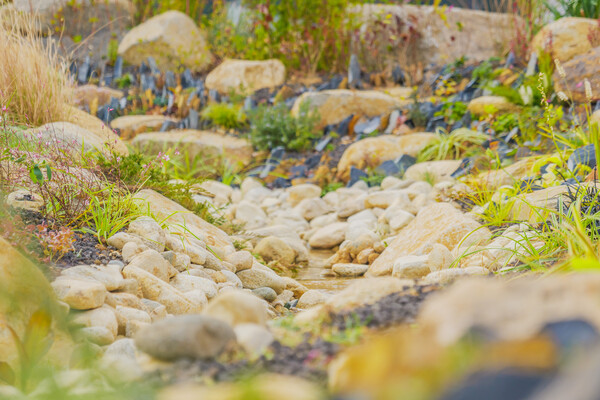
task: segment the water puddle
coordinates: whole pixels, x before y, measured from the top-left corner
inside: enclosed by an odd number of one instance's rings
[[[309,254],[309,266],[304,268],[300,269],[294,278],[308,288],[322,291],[328,293],[333,294],[338,292],[345,288],[353,282],[355,278],[342,278],[338,277],[328,268],[324,267],[326,260],[333,254],[331,251],[323,250],[311,250]]]

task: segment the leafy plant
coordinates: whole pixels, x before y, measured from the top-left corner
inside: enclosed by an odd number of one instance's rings
[[[201,114],[202,118],[209,120],[215,125],[227,129],[236,129],[242,127],[246,122],[246,116],[241,106],[224,103],[213,103],[204,109]]]
[[[563,17],[582,17],[596,19],[600,17],[600,0],[558,0],[555,2],[545,1],[545,6],[554,16],[556,20]]]
[[[460,128],[449,134],[440,128],[436,133],[436,137],[419,153],[418,158],[419,162],[423,161],[453,159],[458,159],[465,155],[471,149],[482,144],[487,140],[487,136],[475,131],[464,128]]]
[[[451,125],[458,121],[466,114],[467,110],[467,105],[462,102],[445,102],[442,106],[441,110],[435,113],[435,116],[443,116],[445,121],[446,122]]]
[[[272,149],[278,146],[284,146],[286,149],[299,151],[306,150],[311,146],[312,140],[319,138],[323,134],[316,129],[316,124],[319,119],[318,112],[311,109],[309,102],[304,102],[300,107],[298,117],[291,116],[286,105],[283,102],[272,107],[262,106],[258,107],[250,116],[251,126],[250,138],[254,146],[261,150],[267,150]]]

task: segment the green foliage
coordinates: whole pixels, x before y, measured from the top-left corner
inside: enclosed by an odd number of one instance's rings
[[[107,46],[107,56],[108,60],[111,65],[114,65],[118,56],[118,50],[119,42],[116,38],[111,38]]]
[[[336,191],[338,189],[344,187],[344,184],[341,182],[328,182],[322,189],[321,197],[322,196],[323,196],[330,192]]]
[[[435,113],[435,116],[444,116],[444,120],[449,124],[453,124],[458,121],[464,116],[467,111],[467,104],[460,102],[445,102],[442,106],[441,110]]]
[[[272,149],[278,146],[284,146],[286,149],[298,151],[307,150],[311,145],[311,141],[322,136],[322,132],[316,129],[316,124],[319,120],[319,116],[317,111],[311,110],[309,102],[304,102],[300,107],[298,117],[293,117],[284,103],[278,104],[272,107],[264,106],[260,106],[250,115],[251,127],[250,138],[254,146],[261,150],[267,150]]]
[[[496,132],[501,133],[505,133],[510,131],[515,127],[519,126],[519,115],[514,113],[510,113],[508,114],[503,114],[498,116],[490,125],[492,129]]]
[[[498,75],[498,71],[495,71],[493,63],[497,61],[497,58],[493,58],[484,61],[476,67],[474,69],[472,73],[472,79],[477,79],[479,85],[484,86]]]
[[[206,107],[201,114],[202,118],[209,120],[215,125],[227,129],[236,129],[242,127],[246,122],[246,116],[241,107],[233,104],[221,103],[213,103]]]
[[[419,162],[435,160],[456,159],[460,159],[471,149],[480,145],[487,140],[486,136],[478,132],[463,128],[455,130],[449,134],[442,130],[438,130],[435,137],[419,154],[417,158]]]
[[[554,2],[545,1],[545,4],[547,8],[553,15],[556,20],[563,17],[582,17],[596,19],[600,18],[600,0],[557,0],[555,4]],[[555,6],[556,3],[559,5]]]
[[[387,176],[384,174],[379,174],[373,171],[370,171],[366,177],[361,177],[360,179],[367,183],[369,187],[374,186],[380,186],[382,181]]]

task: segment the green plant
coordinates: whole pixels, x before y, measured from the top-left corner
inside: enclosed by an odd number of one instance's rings
[[[433,160],[456,159],[460,158],[465,155],[468,151],[482,144],[487,140],[487,136],[475,131],[464,128],[454,130],[450,135],[441,129],[436,132],[436,137],[419,153],[418,158],[419,162]]]
[[[442,109],[434,114],[436,116],[443,116],[445,121],[446,122],[451,125],[460,120],[464,116],[467,111],[467,105],[462,102],[446,102],[442,105]]]
[[[316,127],[319,116],[317,111],[312,110],[308,102],[304,102],[300,107],[298,117],[291,116],[285,103],[281,103],[271,107],[263,106],[258,107],[250,116],[251,126],[250,138],[254,146],[261,150],[267,150],[272,149],[278,146],[283,146],[289,150],[294,150],[298,151],[307,150],[311,145],[312,140],[319,138],[322,134]]]
[[[340,188],[344,187],[344,186],[343,182],[328,182],[322,189],[321,197],[322,196],[323,196],[330,192],[333,192]]]
[[[596,19],[600,17],[600,0],[557,0],[556,3],[552,3],[548,1],[545,1],[545,6],[554,16],[556,20],[563,17],[582,17]],[[553,5],[557,4],[557,6]]]
[[[213,124],[226,129],[237,129],[245,125],[246,121],[246,116],[241,106],[224,103],[213,103],[204,109],[201,114],[202,118],[211,121]]]

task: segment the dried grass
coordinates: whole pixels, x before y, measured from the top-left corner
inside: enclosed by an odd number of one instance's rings
[[[34,17],[14,12],[2,12],[0,16],[0,109],[5,106],[13,120],[23,124],[37,126],[50,122],[60,121],[65,119],[67,111],[65,105],[71,102],[72,91],[71,86],[64,63],[60,60],[55,46],[47,46],[41,34],[41,25]]]

